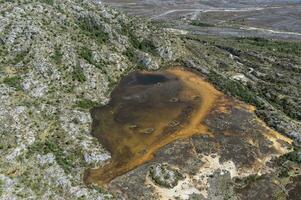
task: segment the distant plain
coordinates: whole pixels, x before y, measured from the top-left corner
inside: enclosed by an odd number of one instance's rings
[[[295,0],[290,1],[282,0],[261,0],[257,1],[235,0],[207,0],[203,1],[191,0],[186,0],[182,1],[178,0],[128,0],[124,1],[118,0],[104,0],[103,2],[110,5],[115,8],[121,9],[128,14],[137,16],[141,16],[151,20],[164,22],[166,26],[177,29],[186,30],[194,34],[209,35],[234,36],[243,36],[248,37],[252,36],[281,39],[297,40],[301,40],[301,0]],[[202,23],[195,24],[196,21]]]

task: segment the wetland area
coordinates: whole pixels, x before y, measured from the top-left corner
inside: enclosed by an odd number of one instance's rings
[[[229,169],[232,177],[242,177],[255,173],[259,173],[269,169],[264,165],[274,157],[281,155],[290,151],[291,145],[291,140],[270,129],[254,115],[255,108],[225,95],[216,89],[196,72],[180,67],[173,67],[163,71],[153,72],[141,71],[133,72],[122,79],[111,95],[111,100],[107,105],[90,109],[93,120],[92,129],[92,135],[97,138],[104,147],[110,151],[112,158],[104,165],[97,168],[87,170],[84,178],[86,183],[94,183],[120,191],[124,189],[122,185],[114,183],[121,179],[127,179],[130,175],[132,180],[138,181],[131,176],[137,175],[141,180],[141,184],[135,183],[135,190],[140,191],[149,180],[149,171],[157,163],[166,163],[185,172],[186,181],[204,166],[204,157],[209,156],[212,162],[217,162],[221,169],[227,168],[224,164],[230,161],[234,166]],[[181,143],[181,147],[173,148],[176,143]],[[155,178],[150,178],[153,181],[157,184]],[[123,180],[122,183],[126,183],[130,180]],[[125,187],[131,188],[130,184]],[[207,187],[203,186],[204,192]],[[211,168],[216,170],[217,166]],[[125,189],[122,193],[127,193]]]

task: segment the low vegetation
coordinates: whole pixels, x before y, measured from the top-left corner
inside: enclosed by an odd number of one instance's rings
[[[104,27],[100,24],[94,21],[92,17],[91,18],[85,17],[83,17],[79,19],[79,26],[82,31],[89,37],[96,40],[97,42],[101,44],[107,42],[109,38],[109,34],[104,31]]]
[[[126,54],[130,59],[133,58],[133,50],[134,48],[151,54],[155,56],[158,56],[158,52],[156,51],[156,47],[153,42],[153,41],[148,39],[144,39],[141,41],[138,39],[134,32],[131,28],[129,24],[127,25],[123,25],[122,30],[122,34],[127,35],[131,43],[132,47],[127,50]]]
[[[143,40],[141,40],[143,41],[139,43],[138,49],[140,49],[142,51],[147,52],[155,56],[159,55],[158,54],[157,50],[156,52],[156,47],[151,40],[145,39]]]
[[[14,64],[14,65],[19,63],[23,61],[29,52],[27,51],[23,51],[23,52],[16,54],[15,58],[12,60],[12,64]]]
[[[90,109],[98,104],[99,103],[86,99],[81,99],[80,101],[79,99],[73,107],[76,108],[77,108],[86,109],[84,110]]]
[[[231,95],[243,100],[244,101],[251,104],[258,106],[260,106],[260,103],[256,97],[256,94],[255,94],[239,82],[232,80],[226,78],[212,70],[209,74],[208,77],[211,82],[215,84],[218,88],[227,93],[230,93]]]
[[[17,91],[22,90],[21,79],[21,77],[19,76],[15,76],[11,77],[6,77],[3,81],[3,83],[9,85],[11,87],[15,88]]]
[[[62,148],[60,146],[60,142],[61,138],[59,137],[52,137],[48,138],[44,141],[39,141],[35,143],[31,146],[29,148],[27,155],[33,155],[31,154],[36,153],[45,154],[52,153],[55,157],[56,162],[59,164],[66,173],[70,173],[72,169],[73,169],[76,162],[77,161],[74,161],[79,159],[75,152],[74,153],[68,152]]]
[[[88,62],[88,63],[93,65],[94,64],[92,56],[92,51],[87,47],[85,46],[81,48],[78,53],[79,53],[80,56]]]
[[[56,45],[54,49],[54,55],[52,57],[57,65],[61,64],[61,62],[63,55],[61,52],[60,46],[58,45]]]
[[[251,37],[247,37],[245,38],[236,38],[234,39],[240,43],[238,44],[243,44],[243,46],[247,46],[247,45],[260,47],[260,48],[275,52],[277,52],[285,54],[293,54],[297,56],[300,56],[301,54],[301,47],[300,42],[289,41],[271,40],[256,37],[252,38]]]
[[[4,182],[0,179],[0,198],[3,192],[3,186]]]
[[[208,78],[222,89],[241,99],[262,109],[263,104],[262,100],[267,102],[271,106],[284,113],[289,117],[296,120],[300,120],[301,116],[299,99],[300,99],[299,75],[301,71],[300,64],[301,46],[299,41],[284,41],[261,38],[242,37],[238,38],[230,37],[226,39],[210,36],[184,36],[185,41],[190,45],[186,45],[196,57],[202,57],[201,64],[213,69]],[[248,83],[245,85],[238,81],[231,80],[231,76],[237,75],[236,74],[244,76]]]
[[[39,0],[43,3],[45,3],[52,6],[54,5],[54,0]]]
[[[192,20],[190,24],[194,26],[205,27],[214,27],[214,25],[212,24],[206,23],[196,20]]]
[[[84,82],[86,81],[86,77],[83,70],[80,65],[79,63],[74,67],[72,76],[74,80],[76,80],[80,82]]]

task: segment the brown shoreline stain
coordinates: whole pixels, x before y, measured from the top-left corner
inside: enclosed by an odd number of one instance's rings
[[[107,106],[92,108],[91,113],[93,119],[92,130],[92,135],[99,139],[102,145],[111,152],[112,158],[108,163],[101,167],[87,170],[84,177],[86,183],[95,183],[99,185],[106,185],[113,179],[139,166],[152,159],[155,153],[162,147],[176,140],[184,138],[188,138],[194,135],[203,134],[214,136],[206,123],[206,119],[217,115],[228,111],[227,107],[232,106],[240,107],[249,112],[254,112],[254,107],[234,101],[215,89],[212,85],[205,81],[196,73],[179,68],[172,68],[162,72],[136,72],[131,74],[124,78],[113,92],[111,96],[111,100]],[[274,131],[270,131],[269,135],[276,138],[279,137]]]

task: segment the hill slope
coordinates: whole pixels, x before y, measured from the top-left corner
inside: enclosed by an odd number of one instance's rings
[[[46,0],[34,1],[22,0],[20,1],[1,1],[0,8],[0,127],[0,181],[2,198],[39,199],[51,198],[56,199],[73,199],[81,197],[92,199],[104,196],[98,190],[86,188],[82,180],[82,173],[87,166],[94,166],[100,164],[111,156],[89,135],[91,122],[89,110],[92,106],[98,104],[105,104],[108,100],[110,92],[118,80],[125,74],[139,67],[147,69],[157,69],[159,65],[177,58],[182,53],[170,45],[177,43],[176,39],[169,39],[169,35],[156,31],[155,27],[127,17],[96,2],[89,1],[53,0]]]
[[[165,30],[155,25],[136,18],[130,18],[95,1],[89,0],[16,0],[7,1],[0,0],[0,199],[94,199],[113,198],[111,194],[96,187],[84,185],[82,177],[85,169],[101,165],[110,158],[110,154],[89,134],[92,121],[89,109],[98,104],[103,105],[108,103],[110,94],[117,83],[123,76],[137,69],[153,70],[177,64],[198,70],[204,77],[224,92],[257,107],[257,115],[266,121],[271,127],[295,140],[295,151],[285,156],[276,162],[272,173],[262,176],[250,176],[238,183],[226,176],[226,188],[222,183],[210,188],[209,196],[218,194],[221,198],[228,195],[228,184],[232,184],[231,194],[236,192],[235,187],[240,195],[267,192],[260,185],[268,185],[280,197],[294,197],[300,186],[301,135],[300,112],[300,42],[286,42],[266,40],[258,38],[227,38],[187,35],[185,31],[170,29]],[[117,188],[121,186],[135,198],[139,195],[144,195],[144,177],[132,171],[117,180]],[[178,149],[192,144],[179,141],[170,145]],[[208,138],[200,138],[199,146],[205,149],[208,144]],[[186,162],[182,151],[169,151],[168,146],[161,151],[177,153]],[[141,179],[141,184],[133,179],[126,180],[131,176]],[[216,179],[209,176],[208,182],[216,183]],[[171,167],[159,164],[158,170]],[[128,190],[128,183],[131,183],[135,191]],[[150,196],[154,195],[152,189],[147,187]],[[251,148],[250,157],[258,148]],[[238,145],[251,146],[244,141]],[[217,174],[216,168],[212,168],[213,174]],[[191,161],[197,161],[193,154]],[[294,192],[288,196],[289,190]],[[146,167],[144,173],[149,173]],[[277,188],[273,182],[278,182]]]

